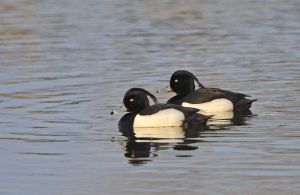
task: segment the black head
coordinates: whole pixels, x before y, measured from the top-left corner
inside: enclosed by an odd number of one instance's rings
[[[157,104],[158,104],[156,97],[149,92],[143,89],[139,88],[130,88],[125,94],[123,100],[123,102],[128,112],[135,113],[136,113],[149,106],[149,101],[147,96],[151,97],[152,100]]]
[[[179,95],[186,95],[195,91],[195,86],[194,82],[196,81],[197,82],[199,87],[201,88],[205,88],[204,87],[194,75],[190,72],[183,70],[178,70],[172,74],[170,81],[170,86],[173,92],[174,92]]]

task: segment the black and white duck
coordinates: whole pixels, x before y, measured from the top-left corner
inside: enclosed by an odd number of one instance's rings
[[[171,75],[170,82],[171,90],[177,94],[166,102],[169,103],[183,106],[184,107],[196,108],[202,111],[200,113],[210,114],[214,114],[222,112],[248,112],[253,102],[258,99],[247,99],[251,96],[245,94],[217,88],[209,88],[200,83],[198,79],[192,73],[185,70],[178,70]],[[195,90],[195,81],[198,85],[200,89]]]

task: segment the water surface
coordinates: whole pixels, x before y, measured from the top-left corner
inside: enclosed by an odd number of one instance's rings
[[[0,4],[0,143],[0,194],[184,194],[298,194],[300,190],[300,142],[299,121],[300,97],[300,2],[296,0],[244,1],[231,0],[225,1],[135,1],[63,0],[59,1],[3,0]],[[188,134],[180,133],[176,139],[151,139],[129,140],[118,131],[117,124],[121,115],[109,116],[110,111],[120,105],[124,94],[130,87],[142,87],[152,92],[166,85],[172,72],[179,69],[185,69],[194,73],[204,85],[232,90],[249,94],[258,99],[252,110],[255,116],[246,118],[240,123],[213,127],[209,130]],[[162,93],[156,95],[162,103],[166,101],[172,94]]]

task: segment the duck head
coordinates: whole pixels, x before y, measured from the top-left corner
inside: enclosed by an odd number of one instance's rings
[[[170,86],[173,92],[174,92],[179,95],[186,95],[195,91],[195,82],[197,82],[197,83],[200,88],[204,88],[204,87],[194,75],[190,72],[183,70],[178,70],[172,74],[170,81]]]
[[[158,101],[154,95],[153,95],[149,92],[141,88],[130,88],[125,94],[123,99],[123,103],[126,108],[128,112],[135,113],[136,113],[149,106],[150,105],[149,101],[148,96],[152,99],[154,103],[158,104]]]

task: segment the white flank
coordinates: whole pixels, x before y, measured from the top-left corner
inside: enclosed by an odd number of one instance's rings
[[[215,113],[231,111],[233,110],[233,106],[232,102],[226,99],[222,98],[218,99],[216,99],[211,101],[200,104],[192,104],[184,102],[183,101],[182,106],[187,107],[196,108],[200,110],[201,110],[202,113],[211,114],[215,114]]]
[[[183,122],[185,118],[183,113],[175,109],[171,108],[169,109],[162,110],[154,114],[150,115],[141,115],[137,114],[134,120],[133,127],[169,127],[174,126],[172,127],[178,126],[182,126]]]

